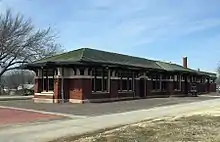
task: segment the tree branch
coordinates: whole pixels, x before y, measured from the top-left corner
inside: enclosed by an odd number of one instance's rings
[[[0,14],[0,68],[1,66],[0,75],[1,78],[2,74],[9,70],[16,68],[17,65],[35,61],[45,57],[47,57],[57,53],[61,51],[60,48],[59,44],[56,43],[55,36],[51,34],[51,28],[45,29],[37,29],[32,25],[31,20],[25,20],[23,16],[18,14],[14,16],[13,15],[10,9],[8,9],[4,14]]]

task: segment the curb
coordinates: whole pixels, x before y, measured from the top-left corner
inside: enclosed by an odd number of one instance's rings
[[[4,101],[17,100],[29,100],[33,98],[35,96],[0,96],[0,101]]]

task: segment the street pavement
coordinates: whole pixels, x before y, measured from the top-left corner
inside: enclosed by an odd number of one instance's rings
[[[66,115],[83,116],[87,117],[90,116],[97,116],[109,114],[120,113],[131,111],[133,111],[143,109],[148,109],[156,107],[163,106],[178,104],[179,104],[202,101],[206,100],[217,99],[217,97],[203,96],[199,96],[201,97],[180,97],[160,98],[156,98],[144,99],[125,101],[112,102],[104,103],[99,103],[77,104],[68,103],[62,104],[48,104],[34,103],[33,100],[18,100],[4,101],[0,101],[0,106],[7,107],[26,109],[36,111],[65,114]]]
[[[87,132],[91,132],[106,128],[111,128],[116,126],[128,124],[137,122],[148,119],[152,119],[166,117],[174,117],[186,115],[193,112],[212,109],[220,106],[220,98],[213,99],[209,99],[191,102],[187,102],[183,103],[164,106],[155,107],[146,109],[144,108],[137,110],[108,114],[99,115],[81,118],[73,119],[75,118],[59,120],[45,123],[39,123],[35,125],[34,124],[28,125],[24,125],[12,127],[7,127],[3,129],[0,129],[0,141],[3,142],[44,142],[62,137],[73,135],[79,135]]]

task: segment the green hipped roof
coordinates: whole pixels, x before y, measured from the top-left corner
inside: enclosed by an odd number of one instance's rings
[[[157,64],[163,69],[167,71],[178,71],[191,72],[195,72],[195,71],[188,68],[185,68],[179,65],[172,63],[163,62],[159,61],[156,61],[156,65]]]
[[[53,56],[36,62],[34,63],[42,63],[51,61],[54,62],[64,62],[68,63],[75,62],[90,62],[99,63],[114,64],[126,66],[140,67],[144,68],[161,69],[159,66],[152,61],[147,59],[135,57],[114,53],[87,48],[82,48],[72,51],[68,52],[58,55]]]
[[[129,66],[145,68],[156,69],[168,71],[176,71],[185,72],[198,73],[198,71],[191,69],[182,67],[181,65],[159,61],[150,60],[143,58],[136,57],[120,54],[109,52],[94,49],[86,48],[83,48],[79,49],[68,52],[50,57],[34,62],[35,63],[41,63],[50,62],[63,63],[70,64],[76,62],[86,62],[97,63],[114,64],[118,65]],[[199,71],[200,74],[205,75],[212,76],[216,76],[216,74],[212,73],[205,72]]]
[[[217,78],[217,75],[218,74],[209,72],[199,71],[199,73],[205,75],[209,76],[213,78]]]

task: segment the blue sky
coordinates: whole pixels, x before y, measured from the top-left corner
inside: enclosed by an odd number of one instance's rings
[[[88,47],[136,56],[165,61],[169,61],[182,64],[182,56],[188,56],[188,66],[195,69],[199,68],[206,71],[215,71],[220,61],[220,1],[218,0],[132,0],[49,0],[0,0],[0,11],[4,11],[7,8],[11,8],[15,12],[23,13],[27,18],[31,18],[36,27],[43,28],[52,26],[59,35],[58,41],[67,51],[76,49],[82,47]]]

